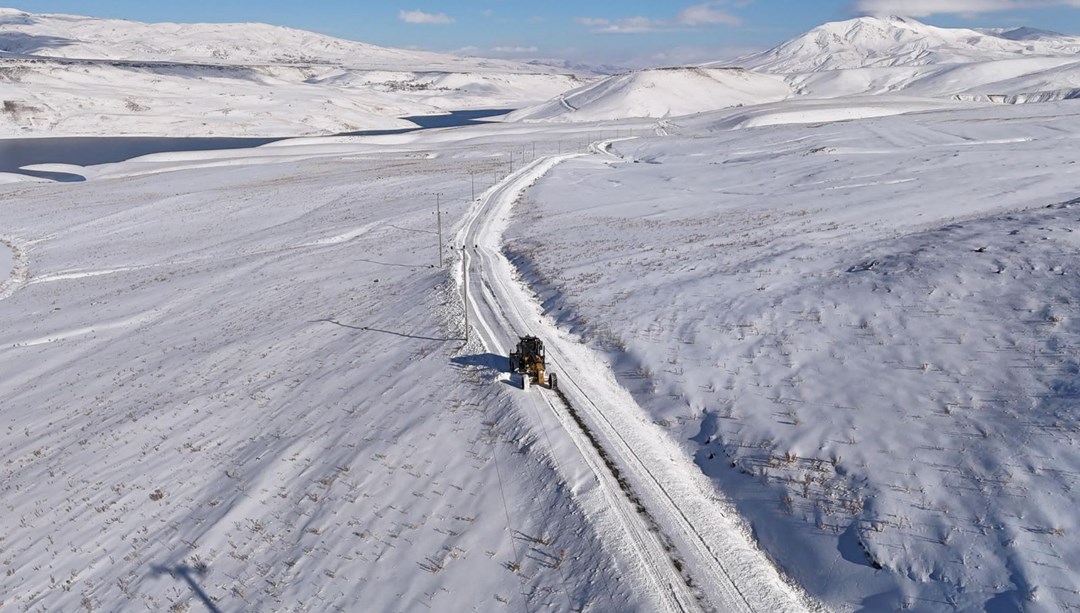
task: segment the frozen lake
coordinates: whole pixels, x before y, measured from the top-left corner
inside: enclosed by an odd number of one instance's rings
[[[64,137],[58,138],[0,139],[0,172],[15,173],[61,181],[82,181],[82,176],[68,173],[27,170],[22,170],[26,166],[41,164],[70,164],[80,166],[88,166],[118,162],[149,154],[165,152],[232,149],[255,147],[282,139],[266,138],[169,138],[147,137]]]
[[[27,166],[42,164],[66,164],[86,166],[119,162],[154,153],[252,148],[287,138],[194,137],[186,138],[164,137],[59,137],[52,138],[0,139],[0,173],[15,173],[61,181],[82,181],[82,177],[72,173],[31,170],[23,170]],[[481,123],[481,119],[508,113],[508,109],[480,109],[478,110],[455,111],[440,115],[406,117],[416,128],[351,132],[344,135],[356,136],[404,133],[419,130],[452,127]]]

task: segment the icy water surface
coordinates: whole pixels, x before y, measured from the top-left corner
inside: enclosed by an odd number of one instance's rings
[[[202,151],[252,148],[287,138],[192,137],[185,138],[165,137],[44,137],[46,138],[0,139],[0,173],[15,173],[67,182],[83,181],[83,177],[78,174],[24,169],[24,167],[40,164],[66,164],[86,166],[119,162],[146,155],[168,152]],[[479,110],[455,111],[440,115],[404,117],[418,127],[395,130],[360,131],[344,134],[351,136],[380,135],[411,132],[419,130],[461,126],[482,123],[479,119],[508,113],[508,109],[483,109]]]

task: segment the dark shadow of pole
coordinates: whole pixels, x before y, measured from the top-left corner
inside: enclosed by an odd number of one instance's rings
[[[342,323],[330,318],[325,318],[313,321],[310,323],[330,323],[345,328],[363,331],[368,331],[396,336],[404,338],[441,342],[448,342],[462,339],[437,338],[413,335],[365,326],[356,326]]]
[[[503,384],[517,388],[522,387],[520,377],[514,375],[510,367],[508,356],[489,353],[463,356],[452,358],[451,363],[459,367],[477,369],[483,379],[490,381],[500,380]],[[504,378],[503,374],[512,375]]]
[[[158,575],[168,574],[174,578],[179,577],[188,585],[193,592],[203,603],[211,613],[222,613],[221,609],[218,608],[206,592],[203,591],[194,578],[195,576],[204,577],[207,573],[206,567],[192,568],[185,565],[178,565],[174,567],[169,567],[161,565],[154,565],[151,570]]]
[[[478,367],[494,371],[498,373],[510,373],[509,360],[507,356],[488,353],[482,354],[454,357],[451,362],[459,366]]]

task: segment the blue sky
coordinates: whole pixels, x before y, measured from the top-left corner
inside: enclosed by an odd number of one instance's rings
[[[824,22],[845,19],[864,13],[898,14],[916,17],[934,25],[981,27],[1029,26],[1080,35],[1080,0],[550,0],[527,2],[516,0],[319,0],[307,3],[290,0],[188,0],[177,2],[134,0],[27,0],[12,6],[30,12],[57,12],[148,21],[264,22],[306,29],[380,45],[462,52],[495,57],[569,59],[575,61],[629,65],[656,65],[723,59],[747,50],[770,47]]]

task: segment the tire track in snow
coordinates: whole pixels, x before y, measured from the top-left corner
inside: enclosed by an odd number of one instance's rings
[[[100,332],[139,327],[147,324],[159,318],[160,313],[156,311],[152,311],[110,322],[102,322],[95,324],[56,332],[31,339],[13,342],[10,346],[15,348],[28,347],[57,342],[85,336],[95,335]]]
[[[548,359],[558,368],[565,407],[551,392],[539,392],[602,486],[610,507],[618,514],[620,534],[608,534],[627,544],[639,558],[658,604],[671,611],[715,607],[722,611],[799,612],[819,608],[786,582],[756,546],[744,526],[724,514],[729,509],[718,500],[712,484],[693,466],[688,466],[682,451],[650,422],[600,358],[546,320],[530,291],[515,280],[513,268],[501,252],[501,240],[515,199],[558,163],[580,156],[575,154],[541,159],[519,170],[484,194],[469,213],[458,236],[461,243],[476,245],[483,264],[478,282],[474,276],[469,287],[471,320],[476,322],[488,350],[504,355],[516,332],[536,332],[546,339]],[[580,373],[591,375],[579,381]]]
[[[8,298],[27,282],[29,275],[29,257],[27,248],[16,241],[8,238],[0,237],[0,244],[12,250],[12,261],[11,270],[7,279],[0,283],[0,300]]]
[[[31,285],[63,281],[88,279],[96,277],[168,267],[180,267],[207,262],[219,262],[248,259],[269,255],[276,255],[288,252],[335,246],[343,244],[365,235],[375,229],[392,225],[379,222],[373,222],[338,234],[305,242],[255,250],[226,257],[216,254],[168,260],[162,262],[100,269],[65,270],[31,277],[26,273],[27,267],[22,265],[22,276],[18,275],[18,265],[12,277],[19,276],[18,285]],[[16,252],[16,264],[20,263],[19,250],[10,242],[0,238],[0,243],[7,244]],[[0,299],[8,296],[4,294],[5,285],[0,285]]]

